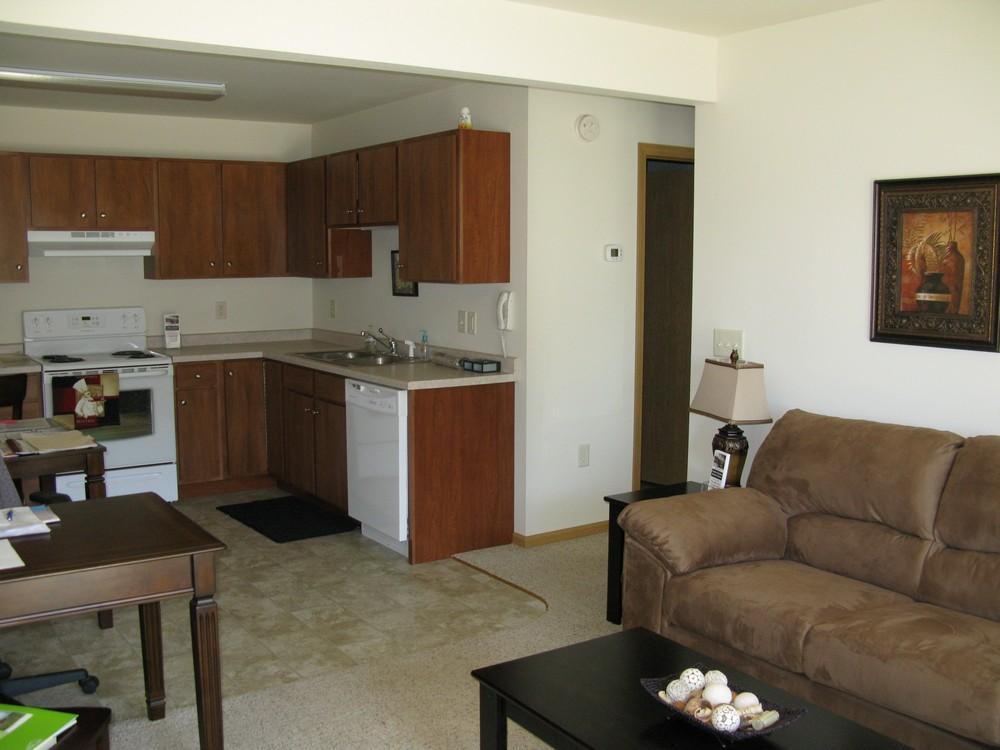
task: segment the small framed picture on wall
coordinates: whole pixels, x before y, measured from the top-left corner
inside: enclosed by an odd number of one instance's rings
[[[400,276],[399,257],[399,250],[394,250],[390,252],[391,264],[391,274],[392,296],[419,296],[418,283],[406,281],[402,280]]]
[[[874,231],[871,341],[993,351],[998,351],[998,250],[1000,199],[1000,174],[875,181],[874,186]]]

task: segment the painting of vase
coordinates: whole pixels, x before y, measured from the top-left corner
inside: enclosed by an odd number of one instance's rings
[[[970,315],[974,268],[971,258],[975,211],[906,211],[901,214],[902,241],[899,246],[901,275],[900,280],[899,312],[937,313],[964,316]]]

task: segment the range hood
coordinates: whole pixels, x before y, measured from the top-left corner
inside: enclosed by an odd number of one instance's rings
[[[151,256],[156,234],[152,231],[62,230],[58,231],[41,231],[29,230],[26,235],[30,257],[100,257]]]

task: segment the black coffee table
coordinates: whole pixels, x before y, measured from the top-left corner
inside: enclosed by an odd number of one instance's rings
[[[669,709],[657,703],[640,685],[639,678],[672,675],[691,665],[700,664],[722,669],[733,683],[783,706],[807,709],[807,714],[788,727],[762,738],[731,744],[737,750],[757,750],[761,748],[801,748],[888,750],[906,746],[741,673],[645,629],[638,628],[472,671],[472,675],[480,682],[480,748],[490,750],[507,748],[507,718],[516,722],[554,748],[625,750],[632,748],[655,748],[659,750],[718,750],[721,746],[715,736],[670,716]]]

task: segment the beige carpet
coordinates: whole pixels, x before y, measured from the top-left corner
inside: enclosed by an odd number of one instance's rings
[[[614,632],[619,629],[605,621],[606,536],[596,536],[529,549],[506,546],[459,555],[460,559],[537,595],[549,604],[544,614],[502,629],[403,654],[390,654],[315,677],[284,684],[262,685],[260,690],[224,700],[225,743],[229,749],[397,748],[403,750],[470,748],[478,747],[478,685],[469,673],[474,668]],[[167,718],[157,723],[135,718],[113,723],[111,747],[181,750],[199,747],[194,707],[169,708]],[[536,748],[545,746],[512,725],[510,748]]]

